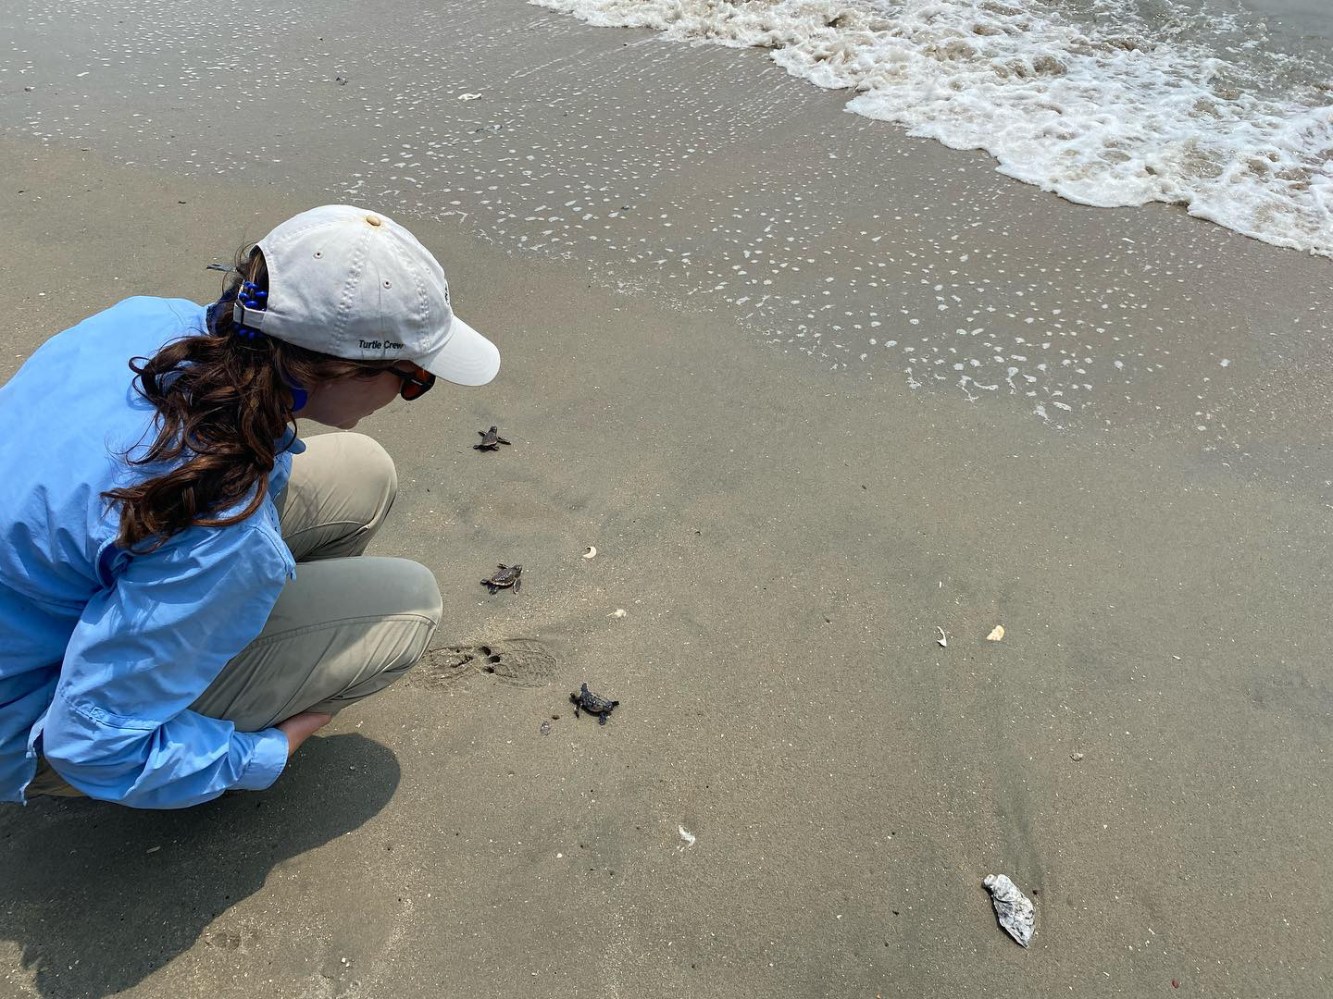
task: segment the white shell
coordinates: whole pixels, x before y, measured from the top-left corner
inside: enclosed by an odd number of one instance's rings
[[[597,550],[595,546],[588,546],[587,551],[581,556],[585,559],[591,559],[595,558],[597,554]]]
[[[1005,874],[985,876],[983,884],[990,893],[999,924],[1021,946],[1027,948],[1035,928],[1035,913],[1033,904]]]
[[[936,626],[936,630],[938,631],[940,636],[937,640],[937,644],[942,647],[947,647],[947,637],[942,627]]]
[[[1004,638],[1005,632],[1003,625],[997,625],[987,636],[987,641],[1000,641]]]

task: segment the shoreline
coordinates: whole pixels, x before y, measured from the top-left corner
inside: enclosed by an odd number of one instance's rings
[[[648,29],[677,44],[760,50],[793,78],[845,95],[846,111],[899,126],[903,134],[935,140],[952,149],[985,151],[998,172],[1080,204],[1106,207],[1187,202],[1189,213],[1264,242],[1333,256],[1333,221],[1315,190],[1329,181],[1318,141],[1264,141],[1294,119],[1307,119],[1310,136],[1322,134],[1323,81],[1333,67],[1314,27],[1305,35],[1286,22],[1271,36],[1267,18],[1241,7],[1206,13],[1187,0],[1166,11],[1107,6],[1090,15],[1076,5],[1035,7],[944,6],[930,8],[820,5],[718,6],[695,0],[642,0],[529,0],[595,27]],[[1305,184],[1270,183],[1257,160],[1273,164],[1277,178],[1304,178]],[[1243,133],[1258,146],[1230,145],[1224,137]],[[1127,42],[1135,58],[1123,59]]]
[[[428,14],[413,0],[385,0],[384,25],[371,32],[337,4],[326,36],[284,26],[285,51],[256,46],[253,78],[240,79],[206,44],[225,17],[199,0],[188,0],[132,44],[161,53],[156,61],[108,60],[85,79],[74,74],[76,59],[39,48],[13,82],[32,80],[0,123],[170,175],[229,176],[272,190],[301,189],[331,200],[373,199],[387,210],[472,230],[507,251],[581,260],[590,280],[676,308],[704,309],[811,363],[891,381],[921,394],[955,394],[988,408],[1018,409],[1056,428],[1158,436],[1193,426],[1201,451],[1261,457],[1301,448],[1310,374],[1320,386],[1333,381],[1333,299],[1328,261],[1268,246],[1160,204],[1119,210],[1084,208],[998,174],[984,152],[961,152],[841,110],[846,95],[791,78],[759,51],[673,45],[647,29],[601,30],[515,0],[468,6],[448,0]],[[72,53],[83,36],[124,36],[114,6],[70,25]],[[462,31],[474,44],[458,53],[449,41]],[[273,34],[280,25],[261,19],[254,29]],[[16,38],[34,29],[15,15]],[[252,123],[266,122],[257,145]]]

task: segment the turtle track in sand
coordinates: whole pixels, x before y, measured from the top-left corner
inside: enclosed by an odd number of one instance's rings
[[[509,638],[477,643],[428,649],[416,666],[408,674],[408,679],[413,685],[430,689],[448,689],[474,675],[490,675],[511,686],[533,688],[549,685],[555,671],[556,659],[550,649],[539,640],[527,638]]]

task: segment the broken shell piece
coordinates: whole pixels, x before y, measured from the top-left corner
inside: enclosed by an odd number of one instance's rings
[[[696,836],[690,832],[682,825],[678,825],[678,832],[683,844],[679,849],[694,845],[696,841]]]
[[[608,617],[623,618],[627,616],[627,611],[622,608],[617,608],[615,611],[607,615]]]
[[[1075,752],[1070,754],[1070,759],[1075,762],[1078,762],[1084,759],[1084,753],[1080,752]]]
[[[465,93],[458,95],[457,99],[463,101],[469,101],[478,99],[483,95],[479,93]]]
[[[1027,948],[1035,928],[1035,913],[1033,904],[1005,874],[986,876],[982,883],[991,895],[999,925],[1021,946]]]
[[[942,627],[936,626],[936,630],[938,631],[940,636],[937,640],[937,644],[942,647],[947,647],[947,637]]]
[[[987,636],[987,641],[1000,641],[1004,638],[1005,630],[1002,625],[997,625]]]
[[[581,556],[585,559],[592,559],[596,557],[597,553],[597,548],[594,546],[588,546],[587,551]]]

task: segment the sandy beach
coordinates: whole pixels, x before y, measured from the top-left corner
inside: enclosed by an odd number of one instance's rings
[[[383,203],[443,260],[460,314],[499,342],[505,366],[491,387],[440,390],[361,425],[395,456],[402,491],[373,552],[414,557],[436,572],[447,608],[435,650],[408,681],[346,713],[305,746],[275,788],[165,815],[49,798],[0,812],[0,995],[19,997],[863,997],[1100,996],[1321,997],[1331,992],[1333,799],[1326,773],[1333,695],[1327,664],[1330,334],[1329,261],[1252,241],[1167,207],[1085,209],[995,175],[987,158],[901,137],[888,126],[839,113],[839,97],[787,78],[755,53],[680,48],[574,23],[543,39],[530,26],[556,16],[504,2],[460,17],[480,49],[546,45],[560,65],[521,84],[560,93],[560,110],[526,110],[525,148],[571,149],[565,116],[652,121],[642,141],[711,151],[638,184],[633,221],[615,248],[521,244],[431,193],[335,180],[349,152],[326,127],[286,138],[311,159],[265,170],[181,168],[169,143],[113,125],[102,138],[31,134],[6,110],[0,144],[0,220],[12,243],[0,297],[0,379],[49,335],[131,293],[213,298],[219,276],[203,269],[290,214],[328,199]],[[873,359],[795,336],[829,276],[849,314],[883,304],[874,336],[946,355],[962,313],[996,291],[995,338],[1032,337],[1013,292],[1030,291],[1087,346],[1054,336],[1039,398],[931,383],[935,364]],[[740,258],[717,205],[749,219],[797,211],[792,193],[830,208],[825,232],[781,227],[819,261],[790,282],[793,320],[701,292]],[[1005,872],[1036,901],[1037,933],[1026,952],[999,931],[981,878]],[[577,182],[590,189],[624,183],[615,140],[579,130]],[[750,75],[770,115],[743,128],[740,97],[701,123],[697,108],[722,75]],[[266,105],[280,123],[360,85],[273,86]],[[465,162],[480,103],[448,100],[431,109],[435,126]],[[480,61],[449,83],[516,98],[520,65]],[[191,149],[239,127],[183,107],[161,119]],[[573,716],[568,694],[582,683],[622,701],[607,725]],[[73,101],[40,77],[7,73],[3,100]],[[855,266],[875,237],[904,251],[876,287]],[[523,591],[490,596],[477,583],[497,562],[524,564]],[[606,60],[641,66],[636,87],[607,90]],[[889,149],[893,166],[870,192],[849,185]],[[636,262],[627,247],[672,244],[673,263]],[[514,443],[491,455],[470,448],[493,423]],[[378,151],[370,124],[343,144],[369,163]],[[931,266],[962,300],[936,314]],[[816,135],[844,155],[810,170]],[[467,657],[484,644],[502,657],[492,674]],[[386,15],[391,37],[422,28]]]

